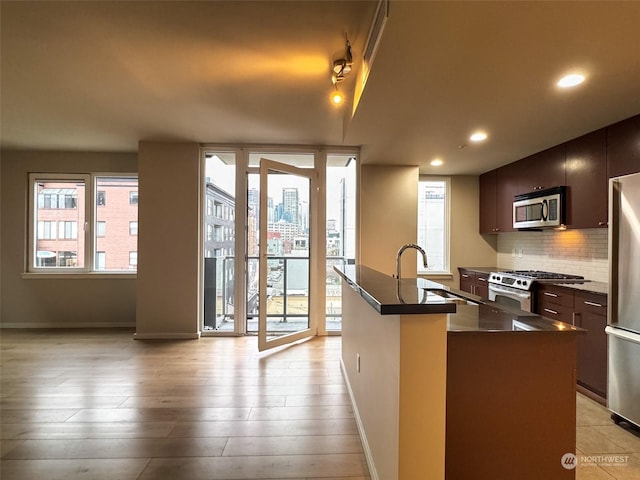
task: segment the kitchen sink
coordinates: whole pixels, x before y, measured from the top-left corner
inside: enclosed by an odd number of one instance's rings
[[[447,290],[441,289],[423,289],[424,294],[422,303],[452,303],[466,305],[479,305],[479,303],[466,298],[460,295],[455,294]]]

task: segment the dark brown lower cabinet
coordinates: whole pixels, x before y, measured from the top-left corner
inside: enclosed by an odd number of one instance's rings
[[[551,319],[575,325],[586,330],[584,334],[578,335],[577,360],[577,381],[580,386],[596,395],[595,399],[603,403],[607,393],[607,337],[604,329],[607,323],[607,295],[583,291],[556,285],[543,285],[539,286],[536,295],[535,312],[541,315]]]
[[[489,274],[487,273],[470,270],[459,267],[460,281],[460,290],[476,295],[482,298],[488,298],[488,284]]]
[[[605,295],[583,292],[576,292],[574,299],[575,325],[588,331],[585,335],[579,336],[577,354],[577,379],[579,384],[606,399],[607,389],[607,337],[605,331],[607,323],[607,296]]]

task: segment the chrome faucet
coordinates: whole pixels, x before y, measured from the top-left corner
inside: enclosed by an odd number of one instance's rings
[[[402,254],[406,249],[411,248],[415,249],[422,254],[424,268],[428,268],[427,256],[425,250],[416,244],[405,244],[398,250],[396,260],[397,271],[396,276],[397,280],[401,278],[401,258]]]

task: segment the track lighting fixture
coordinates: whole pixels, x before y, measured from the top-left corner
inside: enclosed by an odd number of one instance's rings
[[[350,42],[347,37],[346,42],[346,46],[344,58],[334,60],[332,70],[332,83],[336,84],[342,82],[345,78],[351,71],[353,62],[351,50],[351,46]]]
[[[344,57],[333,61],[331,73],[331,80],[335,87],[335,91],[331,95],[331,100],[334,105],[339,105],[343,103],[344,99],[344,95],[338,90],[338,83],[342,82],[352,69],[353,60],[351,50],[351,45],[347,36],[346,41],[346,45]]]

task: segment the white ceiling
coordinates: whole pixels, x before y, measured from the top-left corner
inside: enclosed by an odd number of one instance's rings
[[[343,53],[346,32],[353,46],[355,71],[339,86],[353,97],[364,44],[377,2],[368,1],[309,1],[1,2],[1,140],[3,148],[103,151],[135,151],[139,140],[193,141],[211,143],[242,143],[362,145],[362,162],[420,165],[423,172],[451,174],[480,173],[640,112],[640,2],[439,2],[391,0],[389,17],[375,61],[353,118],[349,104],[338,109],[329,104],[331,61]],[[560,75],[574,68],[587,72],[587,82],[576,90],[561,92],[553,85]],[[485,144],[466,146],[468,134],[480,127],[491,135]],[[434,156],[446,162],[438,169],[427,165]]]

